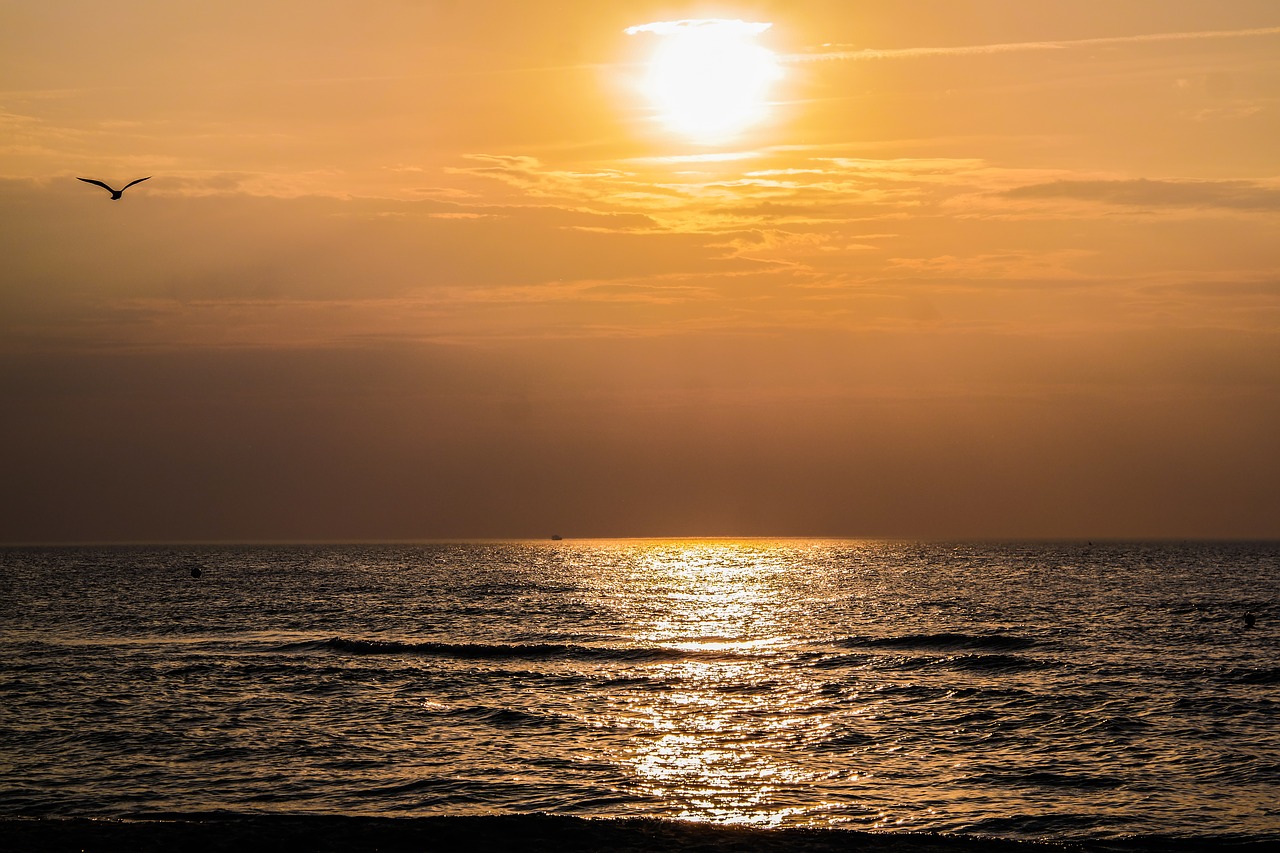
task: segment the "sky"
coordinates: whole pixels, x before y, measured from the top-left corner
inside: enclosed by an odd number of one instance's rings
[[[1280,525],[1280,7],[1272,0],[861,0],[719,2],[232,0],[197,5],[159,0],[0,0],[0,542],[259,541],[626,536],[833,536],[909,538],[1279,538]],[[656,59],[704,31],[728,32],[737,54],[701,44],[687,65]],[[693,120],[742,99],[739,123],[691,129]],[[147,175],[117,201],[79,176],[118,186]],[[725,79],[710,101],[673,102]]]

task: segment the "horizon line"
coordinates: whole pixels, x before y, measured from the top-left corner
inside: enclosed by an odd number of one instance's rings
[[[588,542],[724,542],[747,541],[813,541],[982,544],[1003,543],[1124,544],[1154,543],[1280,543],[1280,536],[975,536],[873,536],[796,534],[771,535],[767,534],[725,535],[692,534],[678,535],[498,537],[494,536],[461,537],[296,539],[86,540],[46,540],[0,541],[0,548],[219,547],[348,546],[391,545],[556,543]]]

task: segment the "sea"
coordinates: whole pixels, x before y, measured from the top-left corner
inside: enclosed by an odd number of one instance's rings
[[[1080,842],[1140,838],[1280,844],[1280,542],[935,543],[843,540],[564,540],[321,545],[0,547],[0,818],[137,818],[179,815],[421,817],[548,815],[582,818],[646,818],[761,828],[795,827]]]

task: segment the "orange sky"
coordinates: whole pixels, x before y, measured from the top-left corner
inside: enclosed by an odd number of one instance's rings
[[[0,469],[6,473],[0,541],[383,539],[522,536],[805,535],[916,537],[1277,537],[1280,526],[1280,9],[1272,0],[1165,0],[661,3],[229,0],[213,3],[0,0]],[[667,35],[624,30],[651,22],[714,18],[772,23],[751,41],[776,53],[780,70],[762,120],[732,138],[698,142],[663,124],[640,89],[648,57]],[[148,175],[118,202],[77,175],[120,184]]]

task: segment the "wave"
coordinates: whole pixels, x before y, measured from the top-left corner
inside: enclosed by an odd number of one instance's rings
[[[1005,633],[973,634],[946,632],[942,633],[912,634],[886,637],[854,637],[838,640],[837,645],[849,648],[879,648],[911,650],[952,651],[975,650],[1000,651],[1020,650],[1037,645],[1035,640]]]
[[[1101,774],[1095,775],[1080,773],[1066,773],[1050,771],[1029,771],[1024,773],[987,773],[965,778],[961,783],[970,784],[1057,789],[1061,788],[1087,790],[1108,790],[1121,787],[1126,781],[1119,777]]]
[[[814,661],[811,666],[818,669],[857,668],[875,661],[876,655],[854,653],[833,656]]]
[[[740,660],[752,656],[721,650],[682,649],[665,647],[615,647],[552,643],[508,644],[417,642],[352,639],[338,637],[325,640],[293,643],[274,649],[278,652],[326,651],[361,656],[391,655],[435,657],[453,659],[554,661],[558,660],[640,662],[678,661],[691,659],[712,660]]]
[[[1280,667],[1238,667],[1226,671],[1223,675],[1224,680],[1238,684],[1275,684],[1280,683]]]
[[[966,671],[993,672],[1015,672],[1052,668],[1057,665],[1050,661],[1014,655],[998,654],[975,654],[943,658],[937,665],[950,669]]]
[[[994,672],[999,673],[1035,670],[1053,668],[1060,665],[1054,661],[1011,654],[901,655],[848,654],[835,656],[811,664],[815,669],[868,669],[877,672],[907,672],[929,669],[941,669],[976,672]]]
[[[486,723],[499,728],[540,728],[557,727],[567,722],[563,718],[549,713],[505,707],[471,706],[449,708],[444,707],[427,709],[434,715],[447,718],[468,720]]]

